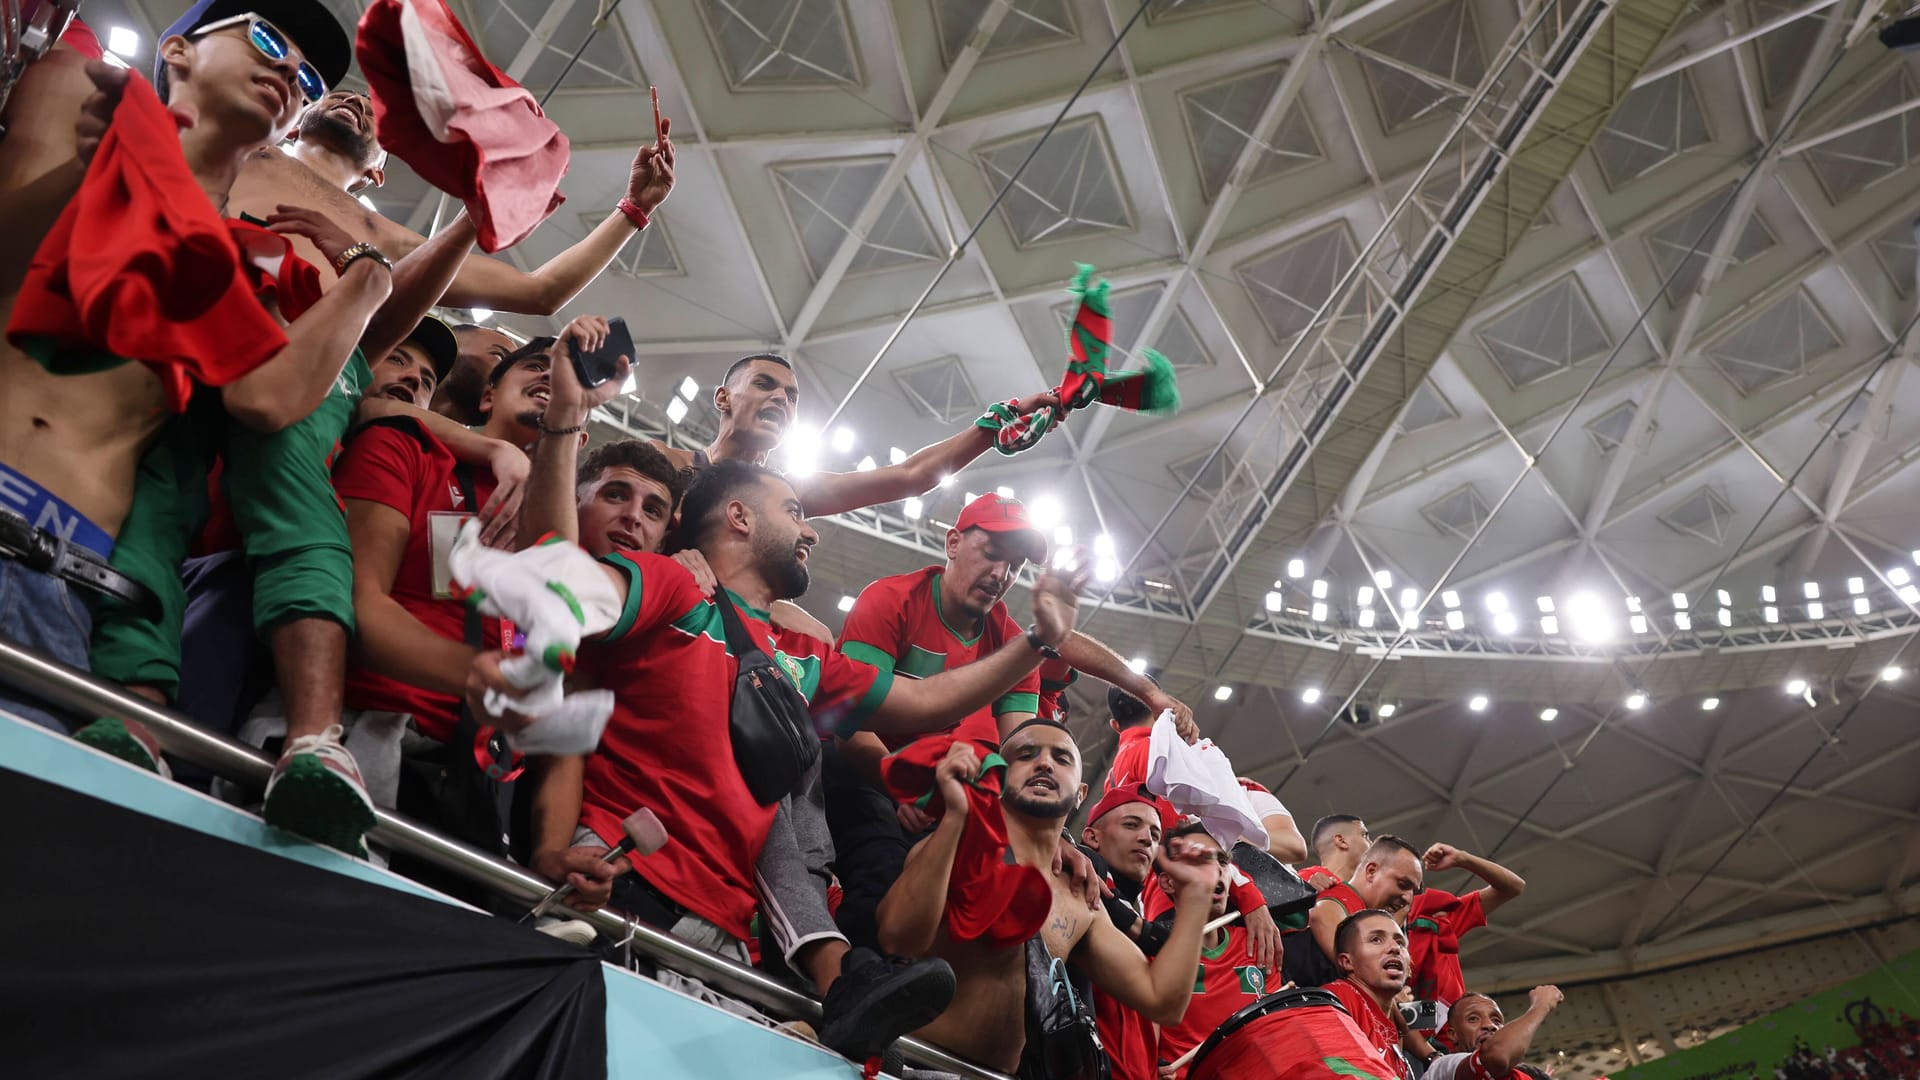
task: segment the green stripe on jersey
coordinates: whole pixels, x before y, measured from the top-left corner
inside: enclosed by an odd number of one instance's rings
[[[917,679],[930,677],[946,670],[947,664],[947,654],[930,651],[917,645],[910,645],[905,653],[894,666],[897,674]]]
[[[840,650],[843,654],[850,658],[873,667],[883,672],[892,673],[896,667],[892,655],[877,647],[862,641],[847,640],[841,645]]]
[[[630,633],[640,610],[643,584],[640,569],[633,561],[616,552],[603,557],[600,561],[615,567],[626,576],[628,583],[627,594],[619,617],[607,635],[609,640],[618,640]]]
[[[1035,693],[1009,693],[996,700],[992,707],[993,716],[999,716],[1011,713],[1030,713],[1037,714],[1039,705],[1039,695]]]

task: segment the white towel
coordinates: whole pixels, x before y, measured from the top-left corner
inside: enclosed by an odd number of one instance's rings
[[[567,755],[591,753],[597,746],[615,703],[612,692],[601,690],[565,694],[563,683],[583,637],[612,628],[621,610],[620,596],[603,570],[576,544],[559,540],[510,554],[481,545],[477,518],[466,522],[449,554],[449,566],[455,583],[473,591],[468,601],[484,614],[508,618],[526,635],[526,650],[500,664],[507,681],[528,692],[518,700],[496,691],[487,691],[484,706],[497,716],[511,708],[537,721],[525,730],[507,735],[510,745],[524,753]]]
[[[1197,816],[1212,836],[1228,849],[1242,839],[1264,850],[1269,844],[1268,834],[1227,756],[1207,738],[1189,746],[1179,735],[1169,709],[1160,715],[1152,728],[1146,786],[1155,794],[1167,798],[1181,814]]]

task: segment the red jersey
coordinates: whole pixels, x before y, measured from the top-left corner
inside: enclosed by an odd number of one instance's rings
[[[457,464],[451,451],[420,424],[406,422],[369,424],[354,437],[339,458],[333,476],[338,497],[376,502],[403,514],[411,524],[405,550],[389,592],[395,601],[436,635],[465,642],[466,608],[461,600],[433,596],[431,518],[434,512],[474,513],[490,498],[496,482],[485,466],[469,467],[474,503],[468,505],[455,470]],[[458,697],[406,684],[355,664],[348,665],[344,702],[348,709],[411,713],[423,733],[443,742],[451,736],[461,703]],[[503,620],[483,618],[481,649],[501,648]]]
[[[1466,991],[1459,958],[1460,938],[1470,931],[1486,924],[1481,892],[1476,890],[1463,895],[1455,895],[1439,889],[1430,888],[1414,897],[1406,926],[1413,989],[1416,999],[1437,1001],[1450,1006]]]
[[[1400,1038],[1397,1026],[1361,987],[1350,978],[1341,978],[1322,987],[1338,997],[1356,1026],[1367,1041],[1379,1054],[1379,1060],[1387,1072],[1411,1079],[1405,1059],[1399,1052]]]
[[[862,591],[845,621],[838,645],[848,657],[897,676],[921,679],[976,661],[1025,634],[1008,614],[1004,604],[996,602],[983,621],[983,627],[970,638],[947,623],[939,608],[937,597],[943,568],[937,566],[876,580]],[[1026,675],[1011,691],[950,729],[957,737],[994,746],[999,744],[998,715],[1039,712],[1039,677],[1037,671]],[[917,738],[881,736],[889,750],[897,750]]]
[[[1154,1025],[1137,1011],[1119,1002],[1096,988],[1093,995],[1097,1034],[1110,1064],[1110,1080],[1157,1080],[1158,1069],[1155,1059]]]
[[[1118,746],[1105,785],[1106,791],[1119,787],[1136,787],[1146,783],[1149,763],[1149,747],[1151,736],[1151,724],[1122,730],[1118,736]]]
[[[754,869],[777,806],[759,804],[749,792],[730,750],[729,713],[738,665],[727,649],[719,608],[696,587],[691,574],[669,558],[638,552],[617,552],[601,560],[624,572],[629,582],[624,610],[605,640],[589,644],[580,653],[581,671],[616,695],[616,705],[598,750],[585,760],[581,822],[611,845],[623,837],[621,821],[640,806],[652,809],[664,823],[671,842],[653,855],[631,858],[635,870],[669,899],[745,941],[755,908]],[[791,630],[771,628],[767,613],[734,598],[744,628],[795,683],[812,706],[814,717],[847,734],[886,697],[893,676],[848,658],[825,642]]]
[[[1275,972],[1260,967],[1249,958],[1247,933],[1243,926],[1229,925],[1219,946],[1210,950],[1203,947],[1193,986],[1193,995],[1179,1025],[1161,1027],[1158,1046],[1158,1060],[1172,1062],[1205,1041],[1222,1022],[1281,984]],[[1185,1076],[1184,1066],[1178,1075]]]
[[[1049,659],[1042,662],[1038,670],[1039,686],[1039,717],[1064,722],[1066,718],[1066,707],[1065,692],[1078,678],[1079,672],[1062,659]]]

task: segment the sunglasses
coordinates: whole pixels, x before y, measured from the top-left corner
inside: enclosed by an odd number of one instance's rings
[[[275,61],[285,60],[295,51],[295,47],[278,27],[257,14],[247,13],[209,23],[195,30],[191,36],[200,37],[228,28],[245,24],[248,29],[248,39],[259,52]],[[297,70],[296,81],[305,100],[310,104],[318,101],[328,93],[328,87],[316,69],[302,58]]]

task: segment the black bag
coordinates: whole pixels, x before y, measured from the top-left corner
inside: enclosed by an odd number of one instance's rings
[[[1027,942],[1026,1040],[1017,1074],[1020,1080],[1109,1080],[1109,1064],[1098,1035],[1089,986],[1065,961],[1053,957],[1038,934]]]
[[[771,805],[794,791],[804,773],[820,759],[820,737],[814,726],[810,709],[799,689],[774,660],[748,634],[730,598],[723,591],[714,598],[720,612],[729,651],[737,658],[738,671],[730,704],[729,725],[734,758],[751,794],[761,805]]]

